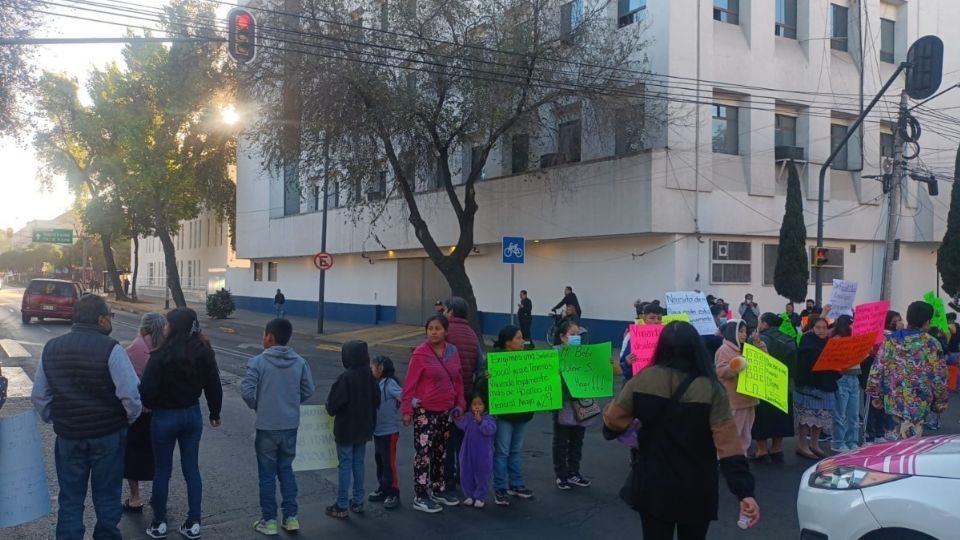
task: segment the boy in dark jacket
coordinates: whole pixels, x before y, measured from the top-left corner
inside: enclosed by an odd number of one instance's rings
[[[376,422],[376,413],[380,400],[379,387],[370,370],[370,360],[367,343],[363,341],[349,341],[344,344],[341,351],[342,361],[346,371],[340,375],[331,388],[326,404],[327,413],[334,417],[334,435],[337,445],[339,464],[338,494],[336,503],[326,508],[326,513],[332,517],[343,518],[348,517],[348,508],[358,514],[363,512],[364,482],[364,460],[366,443],[372,439]],[[350,486],[351,472],[353,480],[353,492],[350,498]]]

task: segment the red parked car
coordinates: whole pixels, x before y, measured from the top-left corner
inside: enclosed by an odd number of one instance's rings
[[[21,309],[23,323],[28,325],[34,316],[41,321],[48,318],[71,319],[74,305],[82,293],[80,286],[72,281],[53,279],[33,279],[24,292]]]

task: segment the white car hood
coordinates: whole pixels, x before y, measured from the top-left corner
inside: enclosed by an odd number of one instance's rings
[[[855,451],[831,457],[820,462],[817,466],[818,471],[854,466],[887,473],[960,479],[960,435],[947,435],[912,439],[868,446]]]

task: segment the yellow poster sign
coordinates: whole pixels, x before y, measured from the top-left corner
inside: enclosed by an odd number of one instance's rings
[[[745,344],[743,354],[748,366],[739,374],[737,388],[738,393],[749,396],[768,402],[784,412],[788,413],[788,369],[784,364],[758,348],[749,344]]]

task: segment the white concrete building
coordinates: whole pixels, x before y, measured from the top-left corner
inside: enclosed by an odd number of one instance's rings
[[[243,269],[249,265],[248,261],[238,260],[232,248],[227,224],[217,220],[213,212],[204,212],[195,219],[180,222],[180,232],[173,237],[181,285],[187,301],[205,301],[207,294],[226,287],[227,270],[232,267]],[[139,274],[137,278],[137,292],[141,296],[162,298],[166,296],[166,266],[162,244],[157,236],[139,238],[140,252]],[[131,242],[131,264],[133,260],[133,242]]]
[[[565,136],[579,139],[581,152],[577,159],[539,174],[513,174],[508,141],[493,151],[478,184],[477,251],[467,261],[486,332],[495,332],[511,310],[509,267],[500,263],[501,236],[526,237],[526,264],[516,269],[517,289],[528,289],[536,314],[542,315],[561,298],[564,285],[573,285],[593,334],[619,340],[635,299],[663,298],[664,291],[699,289],[737,304],[751,291],[763,310],[782,311],[784,303],[772,286],[773,267],[786,193],[785,155],[800,160],[809,246],[815,245],[817,174],[839,136],[905,57],[908,45],[921,35],[936,34],[946,43],[943,89],[954,82],[960,67],[960,3],[953,0],[635,0],[610,3],[612,24],[648,24],[650,68],[657,94],[668,93],[672,122],[636,151],[621,143],[616,130],[581,131],[580,124]],[[327,276],[327,317],[366,322],[421,322],[435,300],[449,291],[425,255],[406,220],[401,200],[392,201],[377,224],[352,223],[332,193],[327,250],[337,259]],[[247,146],[238,151],[237,256],[254,261],[250,269],[231,271],[228,281],[241,307],[270,311],[276,287],[284,289],[289,313],[316,315],[318,273],[311,260],[320,247],[321,214],[316,200],[291,200],[278,177],[263,170],[254,148]],[[892,130],[902,78],[892,88],[827,176],[825,244],[831,251],[823,298],[829,299],[831,277],[859,282],[858,302],[878,299],[886,214],[880,183],[862,176],[880,174],[893,146]],[[929,197],[925,186],[909,180],[899,218],[900,258],[895,264],[893,305],[900,309],[938,285],[934,254],[945,228],[950,182],[940,182],[940,197]],[[910,166],[924,165],[945,179],[951,177],[959,130],[950,109],[960,106],[960,92],[950,92],[915,113],[923,126],[920,156]],[[442,192],[421,192],[433,235],[443,246],[456,242],[454,216]],[[531,137],[530,143],[541,156],[559,151],[556,140]]]

